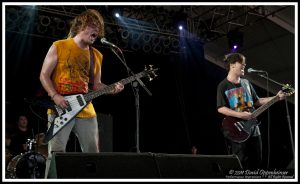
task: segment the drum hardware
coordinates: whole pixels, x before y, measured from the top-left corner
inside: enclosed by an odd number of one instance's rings
[[[8,164],[6,177],[9,178],[44,178],[45,167],[46,159],[42,154],[38,153],[35,152],[34,146],[36,146],[36,140],[34,139],[28,139],[26,143],[27,145],[27,151],[26,153],[22,153],[18,155],[11,159],[11,160]]]
[[[27,139],[27,143],[26,141],[27,147],[27,151],[29,152],[33,151],[33,145],[36,145],[36,140],[34,139]]]

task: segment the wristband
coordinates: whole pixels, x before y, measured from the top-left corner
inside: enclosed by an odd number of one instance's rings
[[[56,93],[51,97],[53,101],[54,97],[59,93]]]

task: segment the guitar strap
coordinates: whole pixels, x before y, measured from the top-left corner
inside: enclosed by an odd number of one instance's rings
[[[94,80],[94,55],[93,50],[91,46],[89,46],[90,58],[90,65],[89,78],[89,82],[88,86],[89,90],[93,90]]]
[[[249,96],[250,97],[252,98],[251,92],[250,85],[249,81],[245,79],[241,79],[241,84],[243,88],[244,88],[246,92]],[[253,108],[252,111],[254,110]]]
[[[241,79],[241,83],[242,87],[246,90],[246,92],[251,98],[251,93],[249,81],[245,79]]]

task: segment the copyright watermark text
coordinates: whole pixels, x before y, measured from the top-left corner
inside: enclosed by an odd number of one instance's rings
[[[233,170],[229,170],[227,176],[226,174],[226,178],[231,179],[293,179],[295,175],[290,175],[292,174],[288,172],[290,171],[282,170],[276,170],[278,169],[270,170],[265,170],[261,169],[253,170],[235,170],[231,169]]]

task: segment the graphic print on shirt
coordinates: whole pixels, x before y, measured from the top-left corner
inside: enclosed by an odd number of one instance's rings
[[[252,97],[247,94],[243,87],[238,87],[240,88],[233,88],[229,90],[225,91],[225,94],[229,102],[230,108],[238,112],[242,112],[248,109],[249,108],[253,107],[253,102]]]
[[[63,67],[67,69],[63,71],[65,71],[64,73],[59,79],[59,85],[57,86],[59,91],[63,91],[65,94],[80,93],[87,92],[87,86],[89,78],[89,58],[84,55],[75,55],[70,53],[67,57]]]

